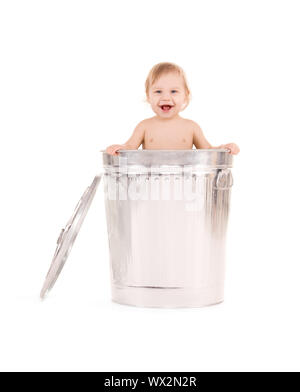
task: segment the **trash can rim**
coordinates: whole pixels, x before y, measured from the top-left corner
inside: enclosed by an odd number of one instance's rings
[[[179,149],[173,150],[175,149],[170,150],[156,149],[132,149],[128,150],[120,149],[119,152],[126,153],[138,152],[139,153],[143,152],[144,153],[149,153],[149,152],[153,153],[158,152],[158,153],[165,152],[177,152],[177,153],[181,152],[185,153],[190,152],[229,152],[229,150],[227,149]],[[100,150],[100,152],[107,154],[106,151],[107,150]]]
[[[163,165],[182,166],[192,165],[194,167],[206,167],[219,169],[232,167],[233,155],[228,153],[226,149],[204,149],[202,150],[192,149],[190,150],[119,150],[118,154],[113,155],[104,152],[102,155],[104,167],[131,167],[135,165],[146,167],[150,167]]]

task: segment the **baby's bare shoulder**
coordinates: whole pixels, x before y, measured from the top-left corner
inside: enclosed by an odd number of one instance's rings
[[[197,123],[194,121],[190,119],[183,119],[185,123],[185,125],[189,126],[192,129],[200,128],[199,127],[198,123]]]
[[[137,128],[138,128],[146,132],[147,131],[152,131],[150,130],[155,129],[155,120],[152,118],[146,118],[138,123]]]
[[[190,119],[182,118],[181,119],[181,123],[179,124],[181,129],[184,129],[190,133],[193,134],[199,129],[200,129],[199,125],[194,121]]]
[[[154,117],[149,117],[151,118],[147,118],[142,121],[146,124],[150,124],[155,123],[156,118]]]
[[[137,127],[144,128],[145,128],[151,124],[152,123],[151,118],[146,118],[148,119],[141,120],[137,125]]]

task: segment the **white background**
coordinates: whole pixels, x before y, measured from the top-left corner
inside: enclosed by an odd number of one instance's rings
[[[300,33],[298,1],[240,1],[192,0],[110,1],[27,1],[1,0],[0,7],[1,253],[0,276],[0,369],[14,371],[144,371],[149,370],[172,371],[271,371],[300,370],[299,266],[299,188],[300,74],[299,37]],[[184,68],[192,91],[192,101],[182,116],[198,122],[212,145],[236,142],[242,151],[234,160],[230,222],[228,226],[226,296],[224,304],[208,308],[171,310],[134,308],[111,303],[108,246],[103,197],[101,186],[56,286],[44,302],[39,301],[39,292],[52,258],[58,234],[67,221],[82,193],[100,170],[100,151],[110,144],[126,142],[138,121],[154,115],[145,102],[144,83],[150,68],[159,61],[173,61]]]

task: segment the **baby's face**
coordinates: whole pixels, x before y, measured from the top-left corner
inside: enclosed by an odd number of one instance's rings
[[[148,102],[150,103],[153,110],[158,116],[162,118],[169,119],[174,117],[183,109],[185,104],[187,103],[186,94],[182,77],[175,73],[169,73],[164,75],[163,75],[157,80],[154,83],[150,88],[148,98]]]

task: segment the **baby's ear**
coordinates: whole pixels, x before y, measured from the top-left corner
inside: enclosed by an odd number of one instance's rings
[[[182,106],[182,110],[181,108],[182,111],[189,105],[191,97],[190,92],[189,94],[185,93],[185,97],[184,102]]]

